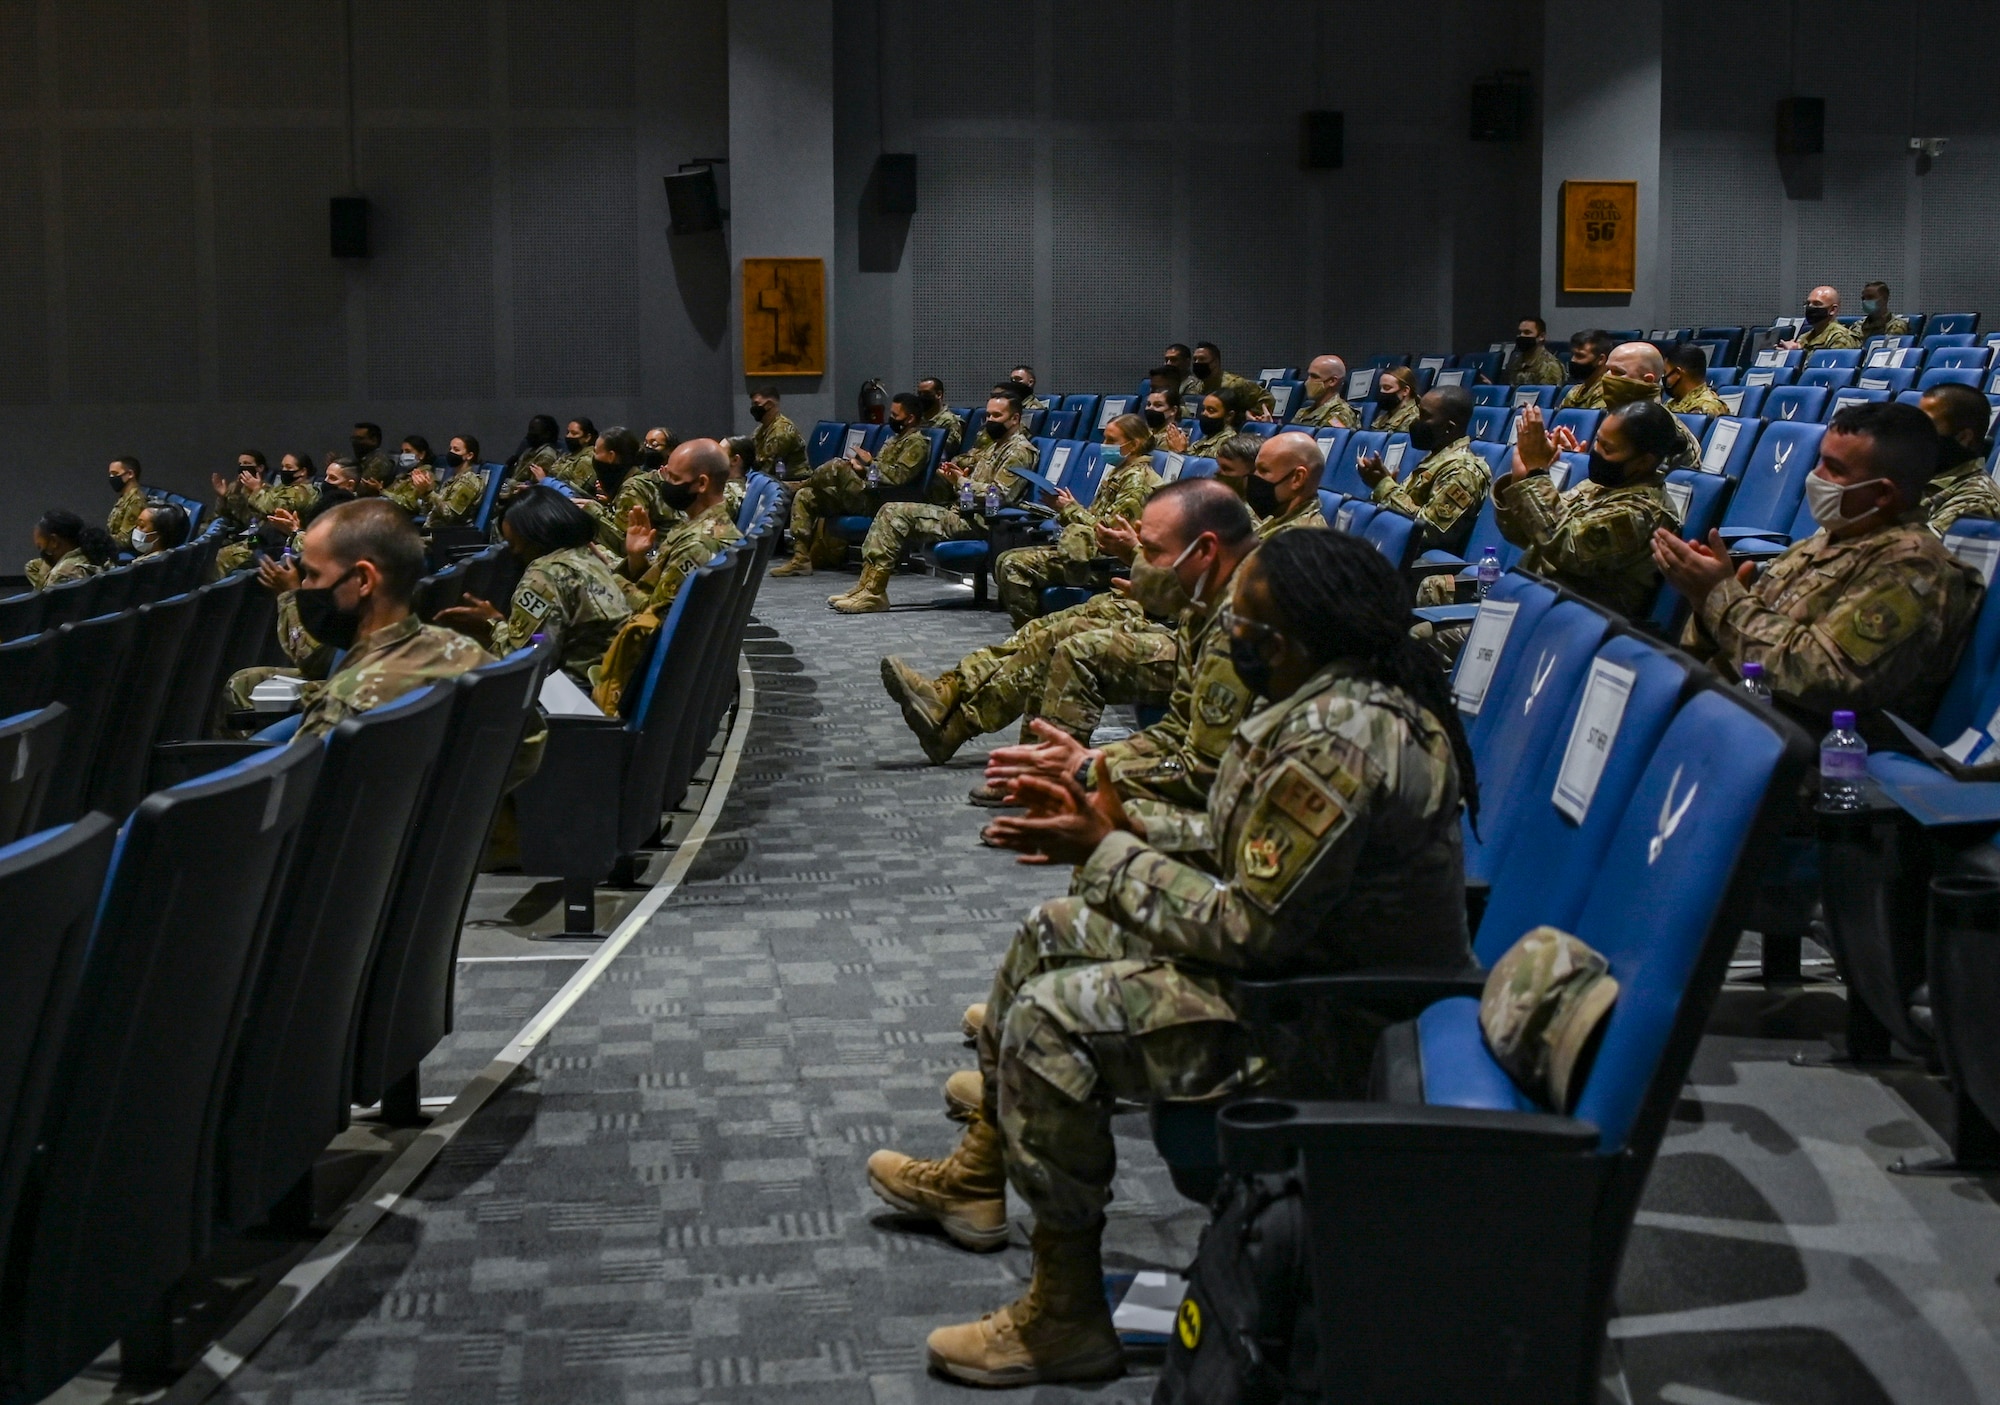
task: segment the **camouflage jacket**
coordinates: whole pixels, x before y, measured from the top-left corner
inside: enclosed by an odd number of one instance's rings
[[[1684,644],[1731,676],[1749,661],[1762,662],[1773,697],[1823,727],[1833,709],[1851,709],[1864,718],[1864,729],[1878,738],[1888,736],[1875,713],[1888,708],[1916,727],[1927,726],[1984,594],[1978,571],[1955,560],[1914,512],[1895,525],[1837,541],[1819,531],[1776,558],[1750,587],[1729,576],[1701,602],[1689,624]]]
[[[879,472],[882,484],[889,487],[904,487],[920,481],[929,462],[931,445],[928,437],[916,428],[889,438],[874,456],[874,464]],[[855,464],[855,472],[865,480],[867,469]]]
[[[1197,967],[1273,978],[1389,964],[1461,966],[1468,961],[1458,784],[1450,743],[1438,721],[1400,692],[1356,673],[1351,665],[1334,665],[1241,724],[1222,759],[1203,811],[1181,824],[1175,838],[1192,847],[1169,853],[1147,838],[1120,830],[1106,837],[1076,874],[1075,891],[1093,907],[1143,937],[1155,955]]]
[[[474,641],[450,629],[423,624],[414,615],[375,631],[349,649],[334,672],[322,683],[308,684],[302,695],[303,713],[297,736],[322,737],[347,718],[381,706],[419,688],[463,674],[495,659]]]
[[[1099,483],[1095,496],[1089,504],[1077,504],[1057,509],[1057,520],[1061,524],[1060,543],[1064,556],[1072,560],[1088,561],[1098,557],[1095,530],[1099,523],[1119,516],[1137,523],[1146,502],[1162,482],[1153,468],[1150,454],[1142,452],[1122,461],[1108,471]]]
[[[1399,401],[1394,410],[1378,415],[1370,426],[1372,430],[1390,432],[1407,432],[1418,416],[1418,397],[1410,396]]]
[[[276,482],[264,486],[254,493],[245,491],[239,483],[233,482],[218,501],[218,515],[240,526],[247,526],[259,521],[276,511],[303,512],[317,502],[319,495],[317,486],[308,481],[299,483]]]
[[[781,412],[773,412],[759,425],[752,438],[756,465],[768,475],[783,480],[803,477],[809,470],[806,444],[793,422]]]
[[[1466,532],[1484,504],[1492,480],[1488,462],[1469,448],[1469,438],[1461,437],[1426,457],[1401,485],[1391,476],[1384,476],[1372,489],[1374,501],[1413,519],[1437,539],[1450,538],[1463,524]]]
[[[1184,452],[1185,457],[1190,458],[1204,457],[1214,459],[1220,446],[1239,432],[1236,428],[1226,427],[1214,434],[1199,438],[1191,438]]]
[[[356,469],[359,476],[376,483],[386,485],[395,477],[396,471],[392,462],[380,447],[356,461]]]
[[[685,581],[716,555],[744,540],[726,503],[718,503],[667,531],[658,543],[642,584],[649,592],[644,607],[663,617]]]
[[[1666,408],[1673,413],[1699,414],[1714,416],[1729,414],[1726,405],[1711,386],[1704,382],[1684,395],[1665,402]]]
[[[137,483],[120,494],[107,514],[106,531],[116,546],[121,550],[129,546],[130,533],[138,523],[140,514],[153,500]]]
[[[597,493],[599,486],[594,455],[594,444],[583,447],[572,453],[558,458],[550,470],[551,475],[588,496]]]
[[[1573,384],[1567,392],[1559,398],[1558,409],[1591,409],[1604,410],[1610,408],[1603,384],[1603,376],[1599,377],[1588,382]]]
[[[1210,608],[1195,606],[1184,611],[1176,631],[1178,666],[1166,714],[1156,723],[1101,749],[1110,784],[1137,817],[1141,805],[1164,826],[1180,811],[1195,812],[1204,808],[1221,756],[1255,699],[1232,667],[1228,631],[1222,627],[1219,604],[1228,589],[1227,580],[1216,587]],[[1148,818],[1149,834],[1156,827]]]
[[[663,530],[684,520],[683,514],[666,504],[661,491],[664,481],[658,470],[642,468],[627,476],[610,510],[610,518],[622,527],[627,520],[631,507],[643,506],[655,530]]]
[[[1561,385],[1568,381],[1567,367],[1543,345],[1538,347],[1533,355],[1523,358],[1517,352],[1511,353],[1501,374],[1503,382],[1512,386],[1545,385]]]
[[[1309,490],[1288,509],[1273,516],[1258,521],[1255,530],[1259,541],[1268,540],[1281,532],[1295,528],[1326,528],[1328,524],[1323,516],[1317,491]]]
[[[1905,317],[1894,315],[1864,318],[1851,329],[1862,343],[1874,336],[1903,336],[1912,334],[1910,324]]]
[[[1039,451],[1026,436],[1017,432],[1005,440],[997,441],[983,436],[981,444],[959,460],[959,466],[968,473],[976,491],[975,513],[983,511],[983,494],[987,483],[998,482],[1004,506],[1016,506],[1027,496],[1030,484],[1010,471],[1015,465],[1033,469],[1039,461]]]
[[[544,445],[522,454],[515,463],[508,479],[509,484],[530,485],[537,481],[532,470],[538,466],[553,476],[561,457],[553,446]]]
[[[1180,389],[1180,397],[1201,396],[1232,388],[1239,392],[1241,409],[1247,415],[1259,410],[1272,411],[1275,407],[1275,398],[1269,390],[1258,382],[1224,370],[1217,386],[1212,389],[1197,378],[1191,375],[1184,380]]]
[[[964,431],[964,422],[948,408],[940,408],[937,413],[922,421],[919,427],[944,429],[945,433],[943,448],[944,457],[948,459],[956,455],[962,446]]]
[[[1863,341],[1855,329],[1840,324],[1836,318],[1830,317],[1816,328],[1804,327],[1793,338],[1801,349],[1809,352],[1820,350],[1859,349]]]
[[[415,470],[407,472],[400,472],[383,490],[381,496],[414,516],[424,512],[431,496],[417,487],[415,479]],[[430,468],[431,473],[435,476],[436,468]]]
[[[2000,486],[1985,472],[1985,458],[1983,454],[1931,478],[1919,505],[1932,530],[1942,536],[1952,524],[1962,518],[2000,520]]]
[[[52,564],[38,557],[27,563],[24,572],[31,588],[37,590],[85,579],[100,573],[103,568],[96,565],[78,548],[67,553]]]
[[[294,591],[286,591],[280,594],[278,601],[276,632],[281,650],[307,679],[323,679],[328,676],[338,651],[318,640],[305,629],[298,615]]]
[[[1657,528],[1677,529],[1678,517],[1663,491],[1664,473],[1657,473],[1640,482],[1608,489],[1588,480],[1560,495],[1546,473],[1535,473],[1520,481],[1504,475],[1493,489],[1497,527],[1508,541],[1525,549],[1520,565],[1630,618],[1649,607],[1660,581],[1651,553],[1651,537]]]
[[[1289,423],[1288,428],[1308,429],[1338,426],[1352,429],[1359,424],[1358,412],[1336,391],[1324,401],[1317,404],[1307,403],[1295,414]]]
[[[431,527],[472,525],[477,517],[487,484],[485,473],[477,465],[465,465],[434,488],[429,500],[427,521]]]
[[[599,661],[618,626],[635,608],[635,602],[613,570],[614,562],[603,549],[593,544],[550,552],[529,563],[512,600],[509,616],[494,625],[490,648],[499,657],[525,646],[537,632],[543,635],[560,668],[587,691],[591,686],[588,670]]]

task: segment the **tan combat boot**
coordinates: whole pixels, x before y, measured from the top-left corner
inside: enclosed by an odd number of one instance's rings
[[[968,1124],[981,1113],[983,1105],[983,1076],[978,1070],[962,1070],[951,1075],[943,1086],[948,1118],[956,1122]]]
[[[975,1045],[986,1018],[987,1005],[984,1001],[967,1006],[962,1015],[961,1029],[967,1046]]]
[[[868,1182],[880,1198],[897,1210],[935,1220],[957,1244],[982,1253],[1003,1248],[1008,1239],[1003,1148],[997,1128],[976,1114],[952,1154],[941,1160],[916,1160],[892,1150],[878,1150],[867,1161]]]
[[[810,535],[800,536],[795,534],[793,552],[789,560],[769,572],[772,577],[810,576],[814,570],[812,558],[813,540]]]
[[[961,677],[956,669],[949,670],[933,682],[899,656],[890,655],[884,658],[879,666],[884,689],[903,711],[907,721],[914,711],[928,718],[933,728],[941,727],[947,715],[957,706],[961,691]],[[912,730],[916,730],[916,723],[911,721]]]
[[[1023,1297],[973,1322],[938,1328],[926,1342],[930,1367],[954,1379],[981,1386],[1014,1387],[1038,1383],[1111,1379],[1123,1374],[1123,1354],[1104,1293],[1100,1252],[1101,1222],[1086,1231],[1060,1233],[1037,1226],[1032,1235],[1034,1255],[1033,1276]]]
[[[844,614],[885,612],[891,607],[885,591],[891,574],[887,569],[873,566],[864,566],[859,582],[847,595],[830,599],[831,608]]]

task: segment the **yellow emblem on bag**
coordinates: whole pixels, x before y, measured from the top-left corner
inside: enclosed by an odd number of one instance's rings
[[[1184,1299],[1177,1314],[1177,1333],[1182,1345],[1189,1350],[1196,1350],[1202,1334],[1202,1324],[1201,1313],[1197,1303],[1190,1297]]]

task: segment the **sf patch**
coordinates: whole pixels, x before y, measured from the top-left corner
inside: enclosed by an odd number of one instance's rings
[[[552,603],[532,590],[522,591],[517,603],[520,609],[538,621],[544,618],[552,607]]]

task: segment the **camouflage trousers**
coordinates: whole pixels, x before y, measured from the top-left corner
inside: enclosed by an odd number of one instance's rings
[[[231,542],[221,547],[216,556],[214,565],[215,579],[219,580],[255,564],[254,557],[257,545],[255,540]]]
[[[872,506],[864,479],[845,463],[837,460],[823,465],[793,494],[789,516],[790,530],[796,540],[810,539],[819,520],[836,516],[866,514]]]
[[[1058,544],[1016,547],[1001,554],[992,568],[998,596],[1016,629],[1040,615],[1040,592],[1048,586],[1063,585],[1082,588],[1109,586],[1110,570],[1093,567],[1094,550],[1089,542],[1083,543],[1081,551],[1067,530]]]
[[[875,517],[862,547],[862,558],[865,566],[894,571],[908,547],[945,539],[976,536],[978,532],[956,510],[925,503],[895,502],[885,505]]]
[[[1149,621],[1136,605],[1121,596],[1106,594],[1066,610],[1031,621],[1000,643],[974,652],[959,663],[960,706],[981,734],[1000,731],[1020,719],[1025,737],[1027,721],[1040,716],[1087,743],[1108,704],[1164,705],[1171,698],[1179,650],[1173,631]]]
[[[1062,1231],[1083,1231],[1097,1224],[1110,1199],[1115,1160],[1111,1121],[1114,1101],[1205,1100],[1233,1092],[1255,1070],[1252,1047],[1219,978],[1190,971],[1153,955],[1147,942],[1073,896],[1042,903],[1017,930],[996,974],[978,1044],[988,1118],[1002,1131],[1008,1179],[1034,1212],[1037,1224]]]
[[[1454,603],[1456,599],[1457,578],[1450,574],[1440,573],[1424,577],[1419,583],[1416,600],[1417,607],[1441,606]]]

